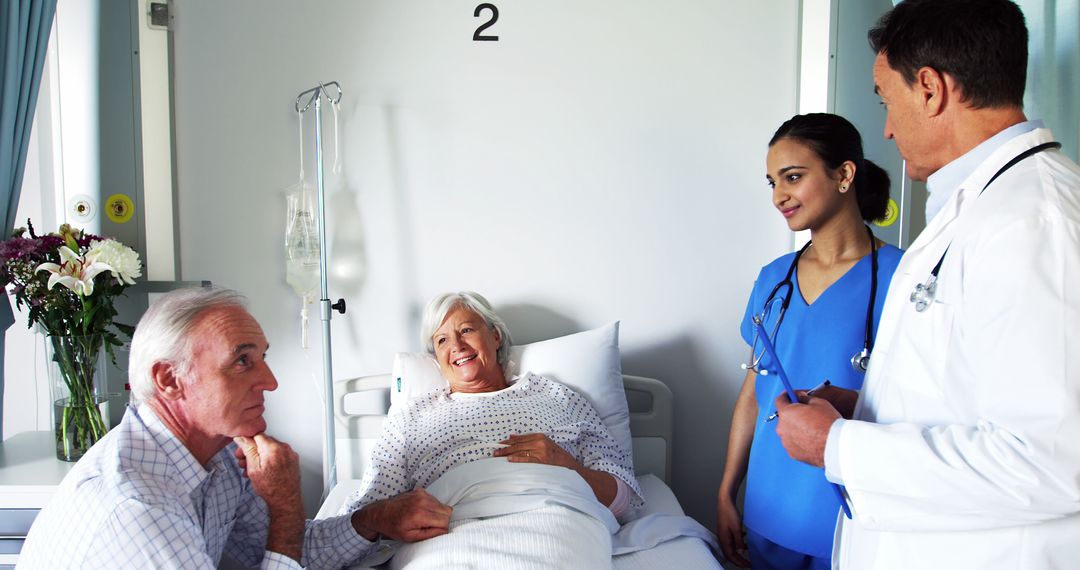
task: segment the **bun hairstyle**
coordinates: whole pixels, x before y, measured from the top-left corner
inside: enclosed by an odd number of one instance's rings
[[[864,158],[860,133],[849,121],[838,115],[825,113],[811,113],[792,117],[778,128],[769,142],[770,147],[782,139],[789,139],[801,142],[813,150],[830,170],[838,169],[845,161],[851,161],[857,166],[853,186],[861,217],[867,221],[879,220],[885,216],[889,198],[890,180],[888,174],[880,167],[871,161]]]

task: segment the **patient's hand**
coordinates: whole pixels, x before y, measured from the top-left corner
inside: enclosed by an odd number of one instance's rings
[[[569,453],[543,433],[533,433],[521,435],[512,435],[501,443],[507,446],[493,451],[493,457],[505,457],[512,462],[527,462],[566,467],[577,472],[592,489],[598,501],[605,505],[611,505],[616,496],[618,487],[614,476],[606,472],[586,468]]]
[[[493,451],[493,457],[505,457],[512,462],[529,462],[560,466],[575,470],[579,470],[583,467],[573,456],[543,433],[533,433],[521,435],[512,435],[507,439],[501,442],[507,446]]]
[[[353,513],[351,521],[355,530],[367,540],[374,541],[380,534],[395,540],[406,542],[415,542],[449,533],[447,532],[453,508],[443,504],[423,489],[418,489],[372,503]]]

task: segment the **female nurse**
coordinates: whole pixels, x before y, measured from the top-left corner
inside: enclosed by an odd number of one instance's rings
[[[747,373],[733,413],[726,463],[718,494],[718,533],[724,554],[737,566],[764,569],[829,568],[836,519],[841,506],[837,495],[821,469],[791,460],[783,448],[769,417],[774,411],[773,401],[784,391],[774,363],[765,353],[752,319],[759,316],[795,389],[816,388],[814,393],[830,400],[849,417],[856,393],[834,388],[860,389],[888,284],[903,252],[876,239],[866,222],[885,217],[890,181],[882,169],[863,157],[860,133],[844,118],[829,114],[797,115],[780,126],[768,144],[766,179],[772,190],[772,201],[792,231],[809,230],[811,239],[798,252],[785,255],[762,267],[751,294],[740,332],[753,351],[746,365]],[[747,482],[742,517],[736,507],[736,499],[744,477]]]

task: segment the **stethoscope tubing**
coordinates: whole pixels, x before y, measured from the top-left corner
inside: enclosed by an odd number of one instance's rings
[[[759,336],[767,336],[763,325],[768,307],[774,302],[777,294],[782,287],[787,286],[772,333],[775,338],[790,303],[794,290],[794,283],[792,279],[800,258],[813,242],[809,240],[796,254],[790,265],[784,278],[773,287],[766,299],[761,313],[753,317],[755,321],[761,321],[762,327],[755,327],[755,333],[751,348],[751,359],[749,365],[744,364],[743,368],[758,371],[761,357],[756,355],[756,343]],[[871,249],[871,281],[870,292],[866,314],[863,349],[852,356],[851,363],[856,372],[865,373],[873,347],[873,320],[878,278],[878,250],[875,237],[869,226],[865,226],[870,239]],[[759,371],[763,376],[765,371]]]
[[[917,285],[910,297],[910,301],[914,304],[917,312],[921,312],[925,310],[936,295],[936,285],[941,268],[951,246],[951,241],[931,271],[926,281]],[[1030,148],[1019,154],[1004,165],[992,176],[980,191],[978,196],[982,195],[994,181],[1012,167],[1023,160],[1042,151],[1061,148],[1061,142],[1047,142]]]

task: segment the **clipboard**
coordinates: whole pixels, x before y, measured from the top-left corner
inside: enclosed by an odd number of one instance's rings
[[[792,403],[797,403],[798,399],[792,386],[780,361],[759,316],[754,316],[753,321],[760,339],[766,352],[769,356],[774,364],[777,374],[780,378],[787,396]],[[843,492],[838,484],[830,483],[840,503],[842,510],[847,518],[851,519],[852,515]]]

